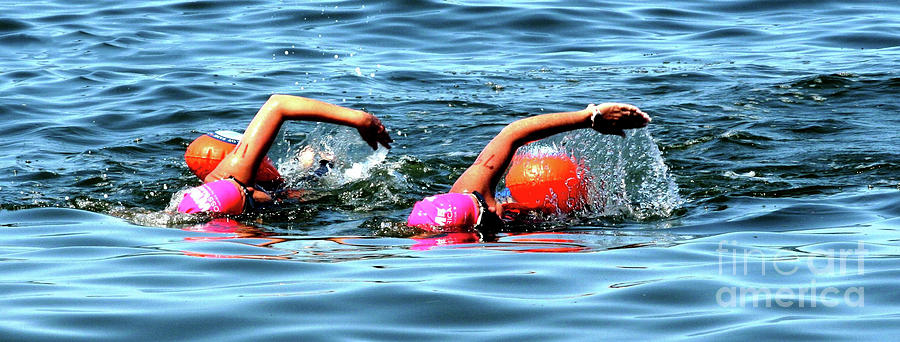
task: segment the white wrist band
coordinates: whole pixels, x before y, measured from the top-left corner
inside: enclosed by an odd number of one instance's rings
[[[595,127],[595,119],[597,115],[601,113],[600,107],[592,104],[591,105],[591,113],[592,113],[590,117],[591,125],[591,127]]]

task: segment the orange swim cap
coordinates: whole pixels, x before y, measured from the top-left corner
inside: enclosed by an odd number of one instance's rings
[[[547,212],[554,212],[558,209],[566,214],[583,207],[587,196],[587,188],[579,173],[579,166],[573,158],[564,154],[556,153],[539,155],[529,154],[516,155],[511,162],[505,181],[513,199],[517,202],[529,205],[535,205]]]
[[[224,159],[225,155],[233,150],[241,139],[243,134],[232,131],[227,131],[221,130],[211,133],[207,133],[194,140],[187,148],[185,155],[185,161],[191,171],[202,180],[217,167],[220,162]],[[281,176],[274,165],[270,158],[266,156],[257,171],[257,181],[262,182],[277,181],[281,181]]]

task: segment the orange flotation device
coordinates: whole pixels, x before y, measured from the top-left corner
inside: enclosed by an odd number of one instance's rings
[[[536,207],[546,212],[556,212],[557,209],[565,214],[584,207],[588,192],[586,184],[582,178],[584,171],[579,174],[579,165],[573,157],[560,153],[542,154],[524,154],[516,155],[511,162],[505,179],[506,185],[509,189],[512,197],[515,201],[530,207]],[[584,165],[581,165],[581,170],[586,170]]]
[[[185,161],[191,171],[202,180],[217,167],[220,162],[224,159],[225,155],[233,150],[241,140],[242,134],[232,131],[227,131],[221,130],[214,132],[205,134],[194,140],[187,148],[185,155]],[[262,182],[281,181],[282,178],[274,164],[267,155],[263,160],[257,172],[257,181]]]

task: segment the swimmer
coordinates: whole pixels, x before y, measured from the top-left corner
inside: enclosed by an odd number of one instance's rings
[[[235,147],[224,155],[223,159],[210,171],[202,177],[205,184],[191,189],[186,192],[178,207],[178,211],[185,213],[212,212],[230,214],[239,214],[252,207],[253,203],[264,203],[273,201],[273,197],[257,186],[259,170],[268,159],[266,155],[273,143],[283,123],[289,120],[299,120],[332,123],[356,128],[362,139],[376,151],[379,144],[388,149],[393,141],[378,118],[368,113],[302,97],[275,94],[271,96],[254,117]],[[320,168],[330,167],[326,161]]]
[[[625,136],[624,129],[634,129],[646,126],[652,120],[649,116],[633,105],[616,103],[606,103],[599,105],[591,104],[579,111],[539,115],[518,120],[508,125],[486,145],[474,162],[457,180],[448,193],[428,197],[416,203],[407,221],[407,225],[430,231],[441,232],[473,231],[483,227],[491,229],[495,229],[503,224],[504,211],[536,209],[516,203],[499,203],[494,195],[494,191],[517,149],[527,143],[545,138],[555,134],[583,128],[591,128],[602,134]]]

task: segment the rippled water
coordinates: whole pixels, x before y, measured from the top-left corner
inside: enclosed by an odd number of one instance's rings
[[[900,6],[880,1],[677,1],[654,5],[625,2],[353,1],[46,1],[0,5],[0,130],[0,173],[0,336],[5,340],[582,340],[621,338],[696,340],[772,340],[884,339],[897,333],[898,218],[900,214],[899,100]],[[491,137],[512,120],[535,114],[578,109],[604,101],[632,102],[653,116],[653,124],[622,139],[578,131],[543,143],[561,146],[589,162],[603,205],[577,218],[490,235],[460,234],[420,236],[400,227],[415,200],[447,190]],[[396,142],[390,153],[369,153],[352,130],[301,123],[289,123],[270,154],[282,171],[313,192],[302,201],[227,220],[172,215],[166,209],[177,192],[197,183],[181,159],[187,144],[202,132],[242,128],[271,93],[302,95],[374,112],[388,125]],[[319,184],[303,184],[294,157],[307,144],[335,152],[343,163]]]

